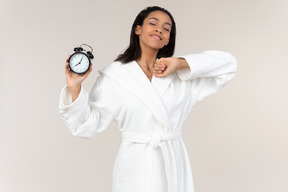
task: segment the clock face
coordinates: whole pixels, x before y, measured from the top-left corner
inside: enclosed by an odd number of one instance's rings
[[[90,65],[90,60],[85,53],[77,52],[72,55],[69,60],[69,66],[71,70],[75,73],[81,74],[86,72],[89,69]]]

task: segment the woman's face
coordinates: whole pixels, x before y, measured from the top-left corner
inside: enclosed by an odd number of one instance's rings
[[[170,32],[172,27],[172,23],[170,17],[165,13],[161,11],[152,11],[143,22],[142,26],[137,25],[135,32],[139,37],[140,45],[142,49],[144,45],[145,46],[150,47],[150,48],[159,50],[169,43],[170,36]]]

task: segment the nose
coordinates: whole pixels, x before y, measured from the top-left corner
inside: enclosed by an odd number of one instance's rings
[[[162,31],[158,29],[156,29],[156,32],[158,32],[162,34]]]

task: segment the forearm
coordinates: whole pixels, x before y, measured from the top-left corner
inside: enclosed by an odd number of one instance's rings
[[[195,54],[191,54],[183,56],[181,56],[181,58],[185,58],[189,66],[190,70],[185,69],[177,71],[178,75],[179,75],[180,79],[185,80],[191,79],[190,80],[202,77],[215,77],[222,76],[226,74],[231,74],[236,72],[237,66],[237,62],[234,56],[227,52],[219,51],[204,51],[206,52]]]
[[[77,99],[79,95],[81,90],[81,86],[75,86],[71,87],[73,86],[68,86],[68,88],[72,97],[72,102],[73,102]]]
[[[180,57],[176,59],[178,59],[178,60],[177,68],[175,69],[179,70],[187,68],[189,68],[189,65],[185,58]]]

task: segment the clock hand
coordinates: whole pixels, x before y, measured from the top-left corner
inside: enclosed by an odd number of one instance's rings
[[[75,67],[80,64],[83,58],[83,55],[82,57],[78,64],[75,65]]]

